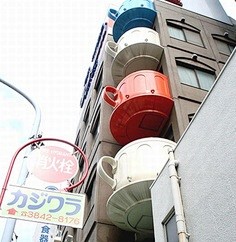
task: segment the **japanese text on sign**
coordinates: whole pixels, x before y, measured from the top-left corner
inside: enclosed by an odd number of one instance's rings
[[[78,170],[78,163],[77,159],[73,155],[63,148],[54,146],[44,146],[35,150],[28,156],[28,160],[27,165],[30,172],[34,175],[41,180],[54,183],[63,182],[72,178],[77,174]]]
[[[1,210],[0,211],[0,215],[4,217],[9,217],[17,219],[27,220],[31,221],[42,222],[79,228],[82,228],[85,202],[85,194],[80,194],[64,193],[59,192],[44,190],[40,190],[23,187],[15,186],[11,185],[6,192]]]
[[[54,225],[50,225],[46,224],[38,223],[36,227],[35,236],[34,234],[33,241],[36,242],[54,242],[54,239],[56,231],[56,226]]]

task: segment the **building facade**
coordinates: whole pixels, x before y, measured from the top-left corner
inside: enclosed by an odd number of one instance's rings
[[[83,229],[63,228],[62,241],[103,242],[166,241],[170,242],[175,241],[175,236],[165,236],[162,230],[164,218],[169,214],[175,214],[171,194],[162,192],[170,205],[167,209],[162,208],[166,213],[163,218],[153,219],[153,213],[158,202],[165,203],[154,198],[158,182],[156,178],[160,176],[169,158],[169,152],[166,148],[174,150],[178,142],[228,59],[236,44],[236,33],[235,22],[227,16],[218,1],[201,1],[202,6],[209,4],[214,4],[213,8],[208,7],[201,13],[201,7],[192,6],[189,0],[157,1],[132,0],[126,1],[117,9],[109,9],[107,22],[102,25],[91,63],[84,84],[84,91],[80,101],[82,113],[78,128],[75,144],[82,148],[89,161],[89,174],[82,186],[72,191],[86,194],[87,198]],[[83,160],[78,156],[82,176],[83,166]],[[81,177],[77,177],[71,182],[76,182]],[[156,179],[151,192],[150,187]],[[174,225],[170,231],[176,231]]]
[[[177,241],[177,233],[182,234],[185,240],[178,241],[193,241],[199,242],[210,241],[234,241],[236,237],[234,230],[236,224],[235,217],[235,193],[236,193],[234,172],[235,168],[236,148],[234,140],[236,123],[235,115],[229,118],[236,110],[235,106],[236,100],[233,90],[235,89],[235,70],[236,56],[234,51],[228,62],[197,112],[192,121],[178,143],[174,151],[174,154],[167,163],[151,187],[155,235],[156,241]],[[175,218],[178,218],[177,226],[174,227],[175,223]]]

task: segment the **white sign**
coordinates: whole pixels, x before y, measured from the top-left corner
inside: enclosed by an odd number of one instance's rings
[[[83,224],[84,211],[85,207],[85,194],[77,194],[65,192],[54,191],[34,189],[25,187],[10,185],[6,191],[3,202],[0,212],[0,216],[10,218],[26,220],[30,221],[67,226],[78,228],[82,228]]]
[[[54,239],[56,235],[57,230],[57,226],[56,225],[52,225],[40,223],[38,223],[36,227],[35,232],[33,237],[33,241],[36,242],[54,242]]]

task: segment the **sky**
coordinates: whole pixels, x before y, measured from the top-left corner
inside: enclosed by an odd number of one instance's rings
[[[101,26],[105,20],[109,6],[119,6],[123,0],[103,0],[99,1],[91,0],[0,0],[0,78],[14,85],[34,100],[41,109],[42,117],[40,129],[44,137],[51,137],[64,139],[73,143],[75,139],[77,125],[80,118],[80,107],[79,103],[83,89],[83,85],[87,70],[90,65],[91,59]],[[0,112],[0,119],[1,147],[7,147],[3,150],[8,154],[3,160],[9,160],[19,145],[19,142],[26,142],[31,129],[34,117],[34,110],[29,106],[21,106],[17,100],[11,100],[8,96],[2,101],[0,89],[0,103],[2,107],[7,102],[11,102],[12,109],[5,109],[4,113]],[[235,0],[220,0],[228,15],[236,18],[236,5]],[[24,119],[24,123],[14,122],[10,126],[6,124],[12,115]],[[3,224],[3,219],[0,217],[0,237],[1,239]],[[1,171],[7,168],[7,162],[1,163]],[[18,242],[27,241],[23,235],[19,237]],[[16,131],[20,126],[22,133],[20,134]],[[17,227],[15,231],[19,234],[21,230]],[[0,184],[2,188],[2,180],[0,180]],[[15,129],[10,129],[10,127],[15,127]],[[12,144],[8,147],[6,144]]]

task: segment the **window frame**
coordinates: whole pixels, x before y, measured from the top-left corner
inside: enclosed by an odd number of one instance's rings
[[[84,158],[83,157],[79,152],[77,158],[78,160],[79,168],[80,172],[83,168],[84,166]],[[82,150],[85,155],[86,155],[87,143],[86,141],[83,145],[81,150]]]
[[[181,62],[177,62],[177,69],[179,77],[180,83],[184,85],[189,86],[191,87],[201,89],[199,90],[209,91],[211,87],[214,83],[216,79],[216,75],[214,71],[213,70],[205,69],[200,67],[185,63]],[[191,85],[191,83],[187,83],[182,81],[181,78],[179,70],[179,67],[185,68],[189,70],[193,71],[194,74],[196,78],[196,82],[197,86]],[[214,76],[214,80],[209,88],[209,89],[204,88],[201,83],[202,81],[198,72],[203,72],[201,73],[208,74]]]
[[[193,120],[195,113],[189,113],[188,115],[188,119],[189,123]]]
[[[91,170],[86,184],[85,187],[84,191],[88,198],[89,199],[91,198],[93,190],[94,185],[95,187],[96,174],[97,164],[94,164]]]
[[[91,104],[90,106],[91,101],[90,99],[87,105],[83,116],[83,120],[85,124],[87,124],[89,119],[90,109]]]
[[[217,38],[214,38],[217,48],[220,54],[223,54],[228,56],[231,55],[231,54],[236,46],[236,44],[232,43],[233,42],[228,42],[228,41]],[[219,44],[219,43],[224,44],[226,44],[224,45],[228,48],[228,52],[227,53],[221,50],[223,49],[220,49]]]
[[[165,241],[167,242],[171,242],[173,241],[169,241],[168,236],[169,232],[168,234],[168,228],[167,226],[170,221],[172,221],[173,218],[175,221],[175,223],[176,227],[175,225],[176,230],[174,231],[176,235],[176,242],[180,241],[178,239],[178,233],[176,221],[175,215],[175,211],[173,207],[170,212],[169,212],[165,218],[162,223],[164,231],[165,237]]]
[[[94,89],[98,92],[99,92],[102,86],[103,74],[103,63],[102,63],[97,76],[94,86]]]
[[[174,38],[174,39],[188,43],[194,45],[205,48],[205,47],[202,36],[201,35],[201,30],[189,24],[185,23],[185,19],[184,19],[181,21],[169,19],[170,20],[166,20],[167,24],[168,31],[170,38]],[[184,39],[179,38],[175,36],[171,35],[169,27],[177,29],[181,31],[183,35]],[[201,43],[193,42],[189,40],[188,36],[190,36],[187,31],[191,32],[192,33],[197,34]]]
[[[100,112],[101,114],[100,106],[101,105],[99,105],[96,110],[91,124],[90,132],[93,136],[95,139],[99,134],[100,118]]]
[[[163,136],[165,138],[174,142],[175,142],[175,140],[173,128],[172,124],[171,123],[165,132]]]
[[[81,129],[79,129],[77,133],[76,140],[75,141],[75,145],[79,146],[80,142],[80,135]]]

